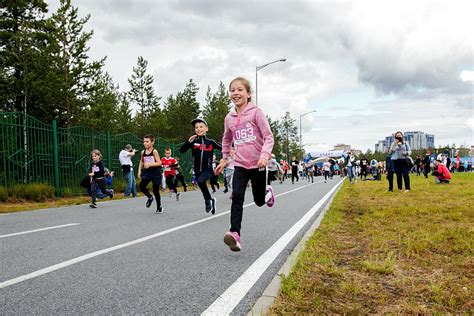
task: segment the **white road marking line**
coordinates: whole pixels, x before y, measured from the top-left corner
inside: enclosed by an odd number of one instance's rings
[[[228,211],[192,222],[185,224],[160,232],[124,243],[115,246],[90,253],[38,270],[31,273],[20,276],[0,283],[0,289],[31,279],[41,276],[46,274],[72,265],[98,256],[117,250],[144,242],[179,230],[211,220],[229,214],[230,210]],[[307,187],[314,184],[311,183],[277,195],[276,197],[282,196]],[[256,204],[254,203],[244,204],[244,208]]]
[[[67,224],[49,227],[37,229],[26,231],[8,234],[2,235],[0,235],[0,238],[3,238],[15,236],[32,233],[37,232],[54,229],[58,228],[67,227],[71,226],[80,225],[80,223],[69,223],[71,224]]]
[[[344,178],[337,184],[316,204],[294,225],[278,240],[247,269],[232,285],[209,306],[201,315],[229,315],[239,303],[281,252],[297,234],[308,222],[331,196],[334,191],[343,183]],[[322,213],[318,216],[318,220]]]

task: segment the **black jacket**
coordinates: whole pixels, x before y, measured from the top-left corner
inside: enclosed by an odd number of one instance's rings
[[[94,172],[93,178],[97,179],[98,178],[103,178],[105,174],[105,169],[102,161],[98,161],[97,163],[93,162],[90,163],[89,172]]]
[[[207,169],[212,169],[213,154],[214,150],[221,150],[222,146],[218,143],[213,140],[208,138],[204,136],[199,136],[191,143],[188,141],[184,142],[180,149],[180,152],[183,153],[192,148],[193,164],[195,172],[201,172]]]

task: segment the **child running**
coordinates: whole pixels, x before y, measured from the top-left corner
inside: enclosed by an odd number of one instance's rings
[[[101,160],[102,156],[99,150],[95,149],[91,152],[92,161],[89,169],[90,183],[91,201],[90,208],[97,208],[96,200],[97,196],[96,187],[98,186],[102,194],[111,198],[115,195],[113,190],[107,190],[105,181],[104,176],[105,178],[105,169],[103,164]]]
[[[212,197],[207,186],[207,180],[210,179],[213,172],[212,161],[213,163],[213,150],[221,150],[222,146],[213,140],[206,137],[208,129],[207,123],[204,119],[196,118],[190,122],[194,126],[196,134],[191,136],[180,148],[180,152],[183,153],[192,148],[193,164],[193,168],[198,185],[200,188],[205,201],[205,211],[214,215],[216,211],[216,198]]]
[[[163,207],[161,206],[160,189],[160,185],[162,180],[161,171],[161,167],[162,163],[158,151],[153,147],[155,140],[153,135],[148,134],[144,136],[143,142],[145,149],[141,153],[141,155],[138,172],[138,176],[141,180],[139,187],[142,192],[146,195],[148,199],[146,203],[146,208],[150,207],[154,199],[148,190],[147,186],[151,181],[153,184],[153,193],[155,197],[157,206],[156,213],[163,213]]]
[[[220,174],[228,162],[232,142],[235,148],[234,159],[233,192],[231,210],[231,230],[224,235],[224,241],[232,251],[241,251],[240,238],[244,198],[247,184],[251,179],[252,192],[256,206],[262,206],[266,203],[271,208],[274,203],[274,195],[271,186],[266,186],[266,167],[271,155],[274,142],[272,133],[267,119],[261,110],[251,100],[251,88],[248,80],[239,76],[231,81],[229,88],[231,99],[235,106],[235,110],[228,113],[224,122],[224,130],[222,154],[223,158],[215,171]]]
[[[165,152],[165,157],[162,157],[161,160],[164,171],[164,175],[165,177],[166,183],[170,191],[170,194],[174,192],[176,195],[176,201],[179,201],[180,195],[180,194],[177,190],[175,182],[175,175],[176,177],[175,167],[177,166],[177,162],[175,158],[171,157],[171,150],[170,148],[166,148],[164,154]]]
[[[323,181],[326,183],[328,178],[330,177],[331,165],[330,161],[328,157],[326,157],[323,166],[323,171],[325,180]]]

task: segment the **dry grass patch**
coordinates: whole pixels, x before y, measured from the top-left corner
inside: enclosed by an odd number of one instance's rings
[[[292,272],[282,283],[280,294],[270,314],[310,314],[333,313],[355,314],[380,313],[474,313],[474,210],[474,174],[453,174],[453,182],[448,185],[435,185],[432,176],[428,179],[411,175],[413,191],[407,193],[399,192],[388,193],[386,181],[360,181],[354,185],[345,184],[335,198],[320,227],[308,242],[306,248],[300,255]]]

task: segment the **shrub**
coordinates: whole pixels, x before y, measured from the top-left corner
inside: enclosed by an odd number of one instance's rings
[[[8,197],[8,192],[6,188],[1,186],[0,187],[0,201],[5,202],[3,201],[7,201]]]
[[[25,190],[25,198],[28,200],[32,200],[38,202],[44,201],[53,197],[55,192],[54,188],[47,184],[37,183],[33,184],[27,185],[27,188]]]
[[[10,188],[6,188],[7,199],[13,202],[20,200],[31,200],[37,202],[45,201],[47,199],[54,197],[55,189],[48,184],[42,183],[33,183],[31,184],[18,184]]]

